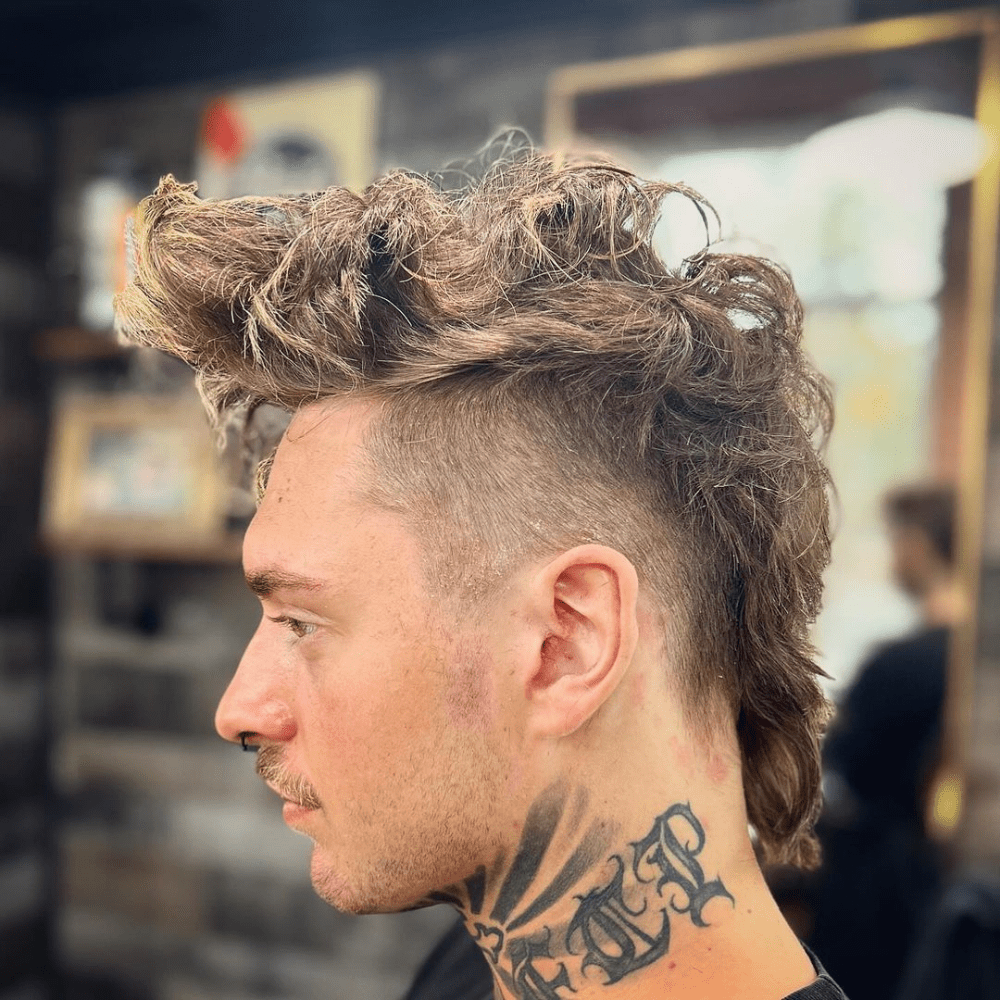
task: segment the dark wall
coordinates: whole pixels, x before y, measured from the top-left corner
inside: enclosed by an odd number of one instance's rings
[[[249,74],[265,77],[280,72],[301,72],[344,61],[397,59],[431,49],[491,41],[501,47],[514,35],[585,32],[596,38],[640,22],[669,16],[723,18],[747,9],[756,9],[770,21],[786,5],[783,0],[508,0],[502,3],[478,4],[452,0],[382,0],[377,5],[328,0],[176,0],[167,7],[155,0],[8,0],[0,6],[0,91],[23,100],[74,100],[204,80],[220,82]],[[866,20],[974,6],[943,0],[845,0],[840,5],[844,20]]]
[[[48,634],[46,568],[35,541],[47,405],[43,382],[31,348],[33,333],[45,319],[44,282],[49,228],[49,158],[47,122],[41,115],[8,106],[0,109],[0,459],[0,759],[4,761],[0,774],[0,997],[23,991],[44,994],[51,965],[49,950],[53,861],[47,751],[47,656]]]
[[[265,77],[280,72],[302,72],[344,61],[382,61],[432,49],[492,39],[502,45],[511,35],[583,31],[595,37],[645,18],[668,14],[725,13],[741,8],[775,6],[770,0],[507,0],[503,3],[479,4],[449,0],[382,0],[378,5],[328,0],[178,0],[166,7],[153,0],[9,0],[0,7],[0,89],[23,99],[74,100],[204,80],[222,81],[247,74]],[[906,6],[901,0],[887,0],[883,7]]]

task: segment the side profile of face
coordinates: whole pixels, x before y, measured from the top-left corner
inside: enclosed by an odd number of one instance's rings
[[[485,858],[495,855],[501,841],[497,803],[515,800],[509,716],[496,684],[506,655],[501,629],[455,622],[429,595],[420,543],[398,517],[365,501],[358,492],[360,443],[369,415],[364,405],[315,404],[296,415],[277,452],[264,499],[245,537],[244,566],[248,582],[262,600],[262,619],[219,706],[215,725],[224,738],[237,741],[243,732],[259,747],[258,771],[284,800],[285,822],[313,840],[312,880],[321,897],[345,912],[392,911],[416,905],[433,890],[468,875]]]
[[[925,531],[914,525],[899,524],[890,528],[890,540],[893,560],[892,569],[893,577],[901,589],[912,598],[920,601],[948,570]]]

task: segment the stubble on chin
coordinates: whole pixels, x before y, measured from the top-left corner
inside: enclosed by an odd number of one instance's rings
[[[367,864],[361,869],[349,873],[328,854],[321,842],[314,840],[310,877],[315,892],[325,902],[342,913],[356,915],[403,912],[431,904],[425,893],[412,890],[414,885],[425,884],[427,873],[408,866],[382,861]]]
[[[445,815],[428,816],[402,815],[374,817],[346,814],[341,819],[349,829],[367,831],[353,843],[363,845],[362,853],[350,850],[347,842],[335,837],[335,831],[318,831],[314,841],[310,873],[314,891],[327,903],[342,912],[351,914],[398,913],[450,901],[449,888],[474,872],[484,863],[484,857],[493,858],[499,849],[472,820],[476,809],[465,812],[452,797],[443,811]],[[324,832],[334,837],[334,842],[327,842]]]

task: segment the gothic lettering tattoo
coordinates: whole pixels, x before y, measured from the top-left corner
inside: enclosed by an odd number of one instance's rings
[[[555,973],[548,979],[537,963],[539,959],[552,959],[549,944],[550,933],[546,929],[544,941],[534,941],[524,938],[515,939],[511,942],[508,952],[511,964],[511,974],[519,1000],[561,1000],[561,995],[556,991],[562,989],[574,992],[570,983],[568,971],[564,963],[557,963]]]
[[[733,902],[733,898],[718,878],[706,882],[703,870],[697,859],[705,844],[705,831],[687,804],[678,803],[659,816],[649,834],[642,840],[631,845],[634,851],[633,870],[639,882],[648,882],[657,877],[655,873],[644,879],[640,869],[653,868],[659,873],[656,889],[661,894],[666,886],[675,886],[687,897],[684,905],[678,904],[676,893],[672,892],[669,900],[671,908],[678,914],[688,913],[692,921],[698,928],[707,926],[701,912],[710,899],[721,895]],[[677,833],[678,829],[691,835],[693,842],[686,839],[683,843]]]
[[[616,873],[608,884],[581,897],[574,917],[569,926],[566,942],[570,953],[583,953],[582,972],[595,965],[604,972],[608,984],[616,982],[631,972],[652,963],[668,952],[670,937],[670,923],[666,906],[654,910],[647,898],[632,907],[626,899],[624,880],[626,868],[620,857],[615,855],[612,859],[616,866]]]
[[[581,819],[581,794],[577,792],[568,811],[568,788],[561,784],[550,789],[529,812],[517,851],[509,865],[501,862],[488,873],[481,867],[459,887],[447,886],[440,896],[461,896],[472,934],[488,958],[496,977],[519,1000],[565,1000],[593,976],[608,986],[657,961],[668,953],[675,921],[685,917],[696,928],[710,926],[703,912],[713,898],[736,902],[719,877],[708,879],[699,858],[707,842],[704,827],[687,803],[676,803],[656,817],[648,833],[618,853],[607,853],[616,829],[609,822],[595,821],[587,827],[552,880],[540,888],[533,885],[545,857],[559,833],[559,843],[573,845]],[[593,887],[570,896],[571,890],[606,862],[614,872]],[[560,924],[545,919],[557,903],[571,902],[569,922]],[[475,920],[488,897],[493,899],[488,919]]]

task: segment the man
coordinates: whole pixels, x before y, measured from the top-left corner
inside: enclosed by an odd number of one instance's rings
[[[886,497],[884,505],[896,582],[918,606],[922,625],[914,634],[884,644],[861,667],[846,695],[824,746],[824,763],[831,794],[820,828],[825,862],[811,890],[815,924],[808,938],[855,1000],[894,996],[926,912],[935,900],[940,883],[940,860],[925,827],[929,786],[940,760],[940,743],[950,629],[961,621],[964,611],[954,557],[954,490],[945,484],[918,484],[897,488]],[[872,924],[882,928],[876,939],[868,932]],[[857,920],[859,909],[868,915],[864,923]]]
[[[894,816],[917,828],[923,828],[927,788],[938,761],[948,642],[951,628],[959,623],[964,614],[962,594],[956,571],[953,539],[955,499],[952,487],[942,484],[918,484],[898,488],[887,495],[884,507],[893,560],[892,572],[897,585],[916,603],[921,626],[912,634],[882,645],[859,669],[824,748],[824,765],[844,780],[854,796],[872,804],[878,802]]]
[[[827,714],[805,632],[820,602],[820,573],[828,558],[826,471],[814,447],[831,420],[828,387],[800,353],[801,308],[785,273],[759,258],[699,253],[676,275],[662,265],[650,243],[661,200],[681,186],[643,182],[611,163],[569,164],[529,152],[493,168],[477,187],[449,196],[421,177],[395,172],[357,195],[341,188],[303,197],[204,202],[168,177],[137,213],[135,277],[117,303],[124,332],[190,362],[211,412],[220,417],[269,401],[295,414],[262,480],[267,486],[243,545],[246,579],[263,604],[263,619],[216,714],[224,738],[258,748],[258,772],[282,799],[285,821],[314,840],[311,876],[319,895],[347,913],[390,912],[442,902],[454,906],[491,967],[496,998],[842,998],[795,938],[773,903],[756,863],[748,821],[765,856],[812,864],[820,766],[816,742]]]

